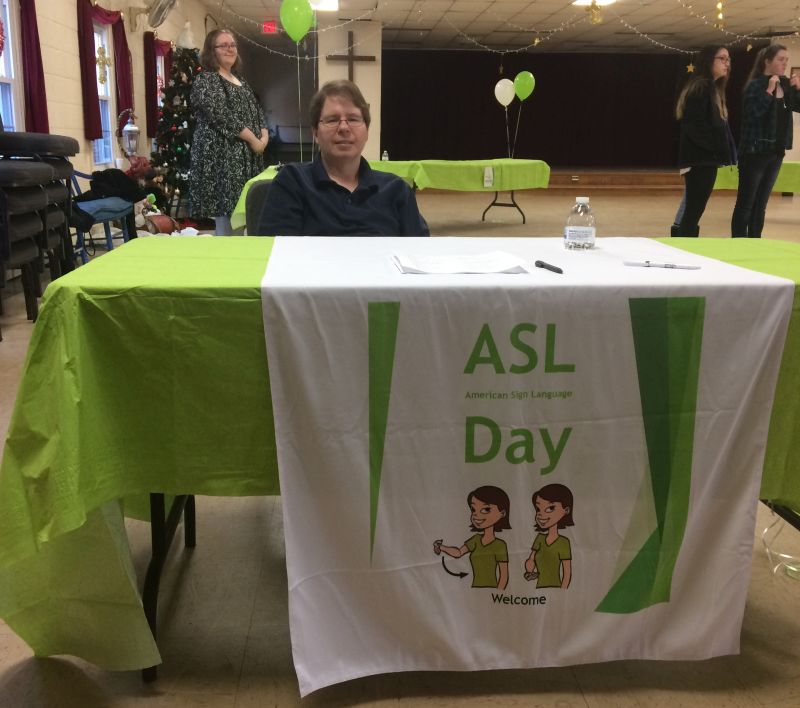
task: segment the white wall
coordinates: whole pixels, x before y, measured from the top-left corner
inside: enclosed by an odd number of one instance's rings
[[[37,18],[48,104],[50,133],[74,137],[79,141],[80,153],[72,160],[78,170],[89,172],[93,169],[91,142],[84,138],[77,32],[77,0],[40,0],[37,4]],[[137,31],[131,32],[127,10],[129,6],[144,6],[137,0],[100,0],[100,6],[109,10],[123,10],[127,39],[132,58],[134,85],[134,105],[138,118],[137,122],[144,135],[140,141],[140,152],[145,153],[143,33],[149,29],[144,15],[139,18]],[[167,19],[156,31],[160,40],[175,40],[183,29],[185,21],[190,20],[196,41],[201,44],[205,35],[204,20],[207,10],[200,0],[180,0]],[[115,154],[119,155],[115,144]]]
[[[348,30],[353,31],[354,53],[360,56],[376,56],[375,62],[356,62],[354,66],[354,81],[359,87],[370,106],[371,122],[368,141],[363,154],[367,159],[378,160],[383,148],[380,141],[381,131],[381,80],[382,28],[381,23],[376,21],[362,21],[338,27],[341,23],[337,20],[326,20],[323,13],[318,13],[320,30],[319,35],[319,86],[332,79],[348,79],[348,67],[346,62],[330,61],[325,58],[329,55],[347,53],[348,43]]]

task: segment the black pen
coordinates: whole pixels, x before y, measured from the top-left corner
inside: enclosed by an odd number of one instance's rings
[[[563,270],[559,267],[540,260],[536,260],[534,265],[539,268],[546,269],[559,274],[563,274]]]

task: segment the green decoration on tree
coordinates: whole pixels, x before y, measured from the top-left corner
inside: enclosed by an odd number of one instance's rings
[[[189,103],[191,89],[196,76],[202,69],[199,65],[199,53],[197,49],[178,48],[173,51],[171,74],[162,91],[162,103],[156,137],[157,151],[151,154],[151,164],[163,174],[166,191],[170,194],[177,193],[188,194],[188,174],[190,167],[190,149],[195,128],[195,119]]]

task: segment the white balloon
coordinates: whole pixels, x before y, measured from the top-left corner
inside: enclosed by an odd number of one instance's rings
[[[494,89],[495,97],[500,104],[506,107],[512,102],[515,96],[515,90],[513,82],[509,79],[505,78],[498,81]]]

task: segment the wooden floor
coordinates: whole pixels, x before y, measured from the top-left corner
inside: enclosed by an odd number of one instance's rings
[[[198,498],[198,547],[191,553],[172,551],[162,584],[160,643],[164,660],[157,683],[143,685],[137,672],[109,672],[69,657],[39,659],[0,621],[0,708],[254,708],[300,706],[399,706],[441,708],[471,706],[553,708],[798,708],[800,702],[800,582],[781,569],[774,574],[759,533],[774,521],[762,505],[753,546],[752,567],[740,655],[696,662],[625,661],[565,668],[461,673],[421,672],[371,677],[324,689],[300,701],[291,658],[280,498]],[[525,226],[514,209],[492,209],[484,223],[479,218],[492,194],[419,193],[419,203],[434,235],[489,236],[558,236],[574,198],[540,191],[517,194],[528,220]],[[631,196],[586,192],[596,210],[599,236],[666,236],[681,195]],[[4,339],[0,344],[0,438],[4,440],[32,328],[26,318],[18,280],[11,280],[4,296],[5,314],[0,318]],[[764,237],[800,241],[800,199],[772,196]],[[702,236],[727,238],[734,197],[715,193],[701,224]],[[128,530],[137,572],[143,578],[149,543],[148,525],[130,520]],[[800,533],[788,528],[774,542],[774,549],[800,557]]]
[[[554,236],[562,234],[565,220],[577,196],[588,196],[596,219],[598,236],[668,237],[682,194],[680,189],[667,193],[630,194],[624,191],[596,190],[585,186],[560,193],[551,189],[516,192],[515,198],[525,214],[526,224],[522,224],[522,216],[514,208],[494,207],[486,214],[486,221],[481,221],[481,214],[493,199],[495,193],[470,193],[421,191],[417,193],[418,203],[433,235],[506,236]],[[763,237],[800,241],[800,196],[790,197],[773,194],[768,206]],[[701,237],[730,238],[730,222],[735,202],[735,192],[720,189],[712,194],[700,223]],[[508,192],[499,196],[507,200]]]

